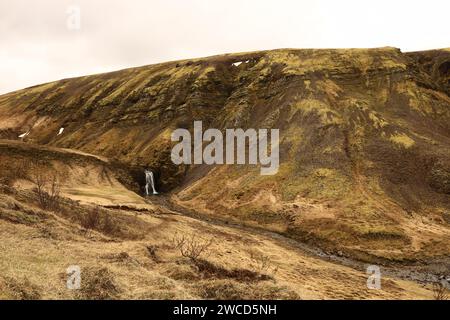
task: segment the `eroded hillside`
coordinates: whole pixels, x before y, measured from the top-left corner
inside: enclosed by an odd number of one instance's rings
[[[198,214],[265,228],[330,251],[373,262],[431,261],[448,258],[450,251],[450,101],[448,88],[450,51],[444,50],[404,54],[394,48],[342,50],[280,50],[224,55],[207,58],[172,62],[54,82],[0,96],[0,121],[1,137],[39,144],[75,149],[111,158],[138,167],[149,167],[156,171],[159,189],[170,193],[173,202]],[[174,128],[192,128],[193,120],[202,120],[205,128],[280,128],[280,170],[276,176],[261,176],[255,166],[175,166],[170,162],[171,133]]]

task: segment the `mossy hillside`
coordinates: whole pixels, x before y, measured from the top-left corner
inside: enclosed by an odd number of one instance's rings
[[[289,49],[233,54],[164,63],[105,74],[58,81],[0,96],[1,128],[9,137],[31,131],[24,141],[77,149],[119,160],[132,165],[152,168],[157,174],[162,190],[176,192],[183,205],[188,205],[205,214],[227,217],[277,230],[295,237],[326,240],[338,247],[359,245],[376,250],[387,239],[395,239],[395,251],[403,244],[404,252],[426,248],[433,237],[442,237],[446,225],[437,225],[422,234],[413,229],[408,219],[442,220],[442,212],[449,209],[448,192],[450,112],[445,67],[450,58],[448,51],[441,52],[405,54],[394,48],[341,50],[299,50]],[[255,166],[174,166],[170,159],[171,141],[167,138],[174,128],[192,129],[194,120],[202,120],[204,128],[280,128],[280,167],[277,175],[262,177]],[[56,135],[61,127],[65,128],[63,135]]]

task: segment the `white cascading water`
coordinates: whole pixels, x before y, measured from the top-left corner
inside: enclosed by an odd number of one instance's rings
[[[153,172],[149,170],[145,170],[146,185],[145,186],[146,195],[148,196],[150,194],[149,191],[149,187],[151,186],[154,195],[158,194],[158,193],[155,188],[154,177]]]

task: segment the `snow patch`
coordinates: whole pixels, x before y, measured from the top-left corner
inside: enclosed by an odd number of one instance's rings
[[[64,129],[63,127],[59,129],[58,135],[61,135],[63,133]]]
[[[242,65],[242,61],[238,61],[240,62],[236,62],[232,64],[233,66],[238,67],[241,63]]]
[[[29,131],[27,132],[22,134],[17,137],[22,138],[23,138],[29,135],[30,132]]]

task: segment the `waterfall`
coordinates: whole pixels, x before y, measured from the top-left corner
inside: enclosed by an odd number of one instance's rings
[[[149,194],[149,189],[150,185],[152,189],[154,195],[158,194],[158,193],[155,188],[154,177],[154,176],[153,172],[149,170],[145,170],[146,185],[145,186],[146,195],[148,196],[150,193]]]

